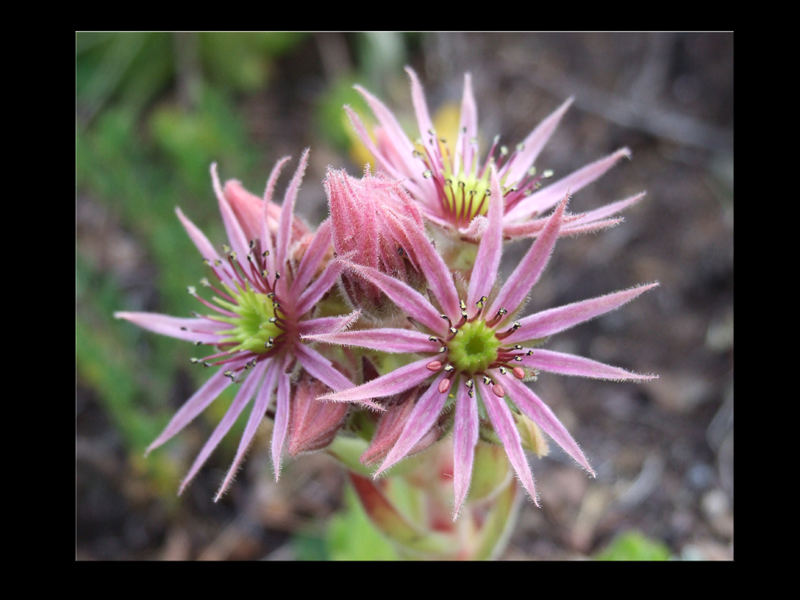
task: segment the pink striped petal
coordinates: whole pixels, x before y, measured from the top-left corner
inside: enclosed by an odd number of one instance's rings
[[[433,373],[426,367],[431,361],[430,356],[400,367],[386,374],[351,389],[343,389],[335,393],[322,395],[319,400],[345,401],[343,402],[364,401],[370,399],[390,396],[404,392],[421,383]]]
[[[247,263],[246,258],[249,249],[249,245],[243,230],[230,205],[224,194],[217,171],[217,164],[213,162],[210,169],[212,178],[213,187],[217,196],[219,207],[226,233],[232,248],[236,253],[238,262],[245,268]]]
[[[535,213],[539,214],[549,209],[567,194],[573,194],[597,179],[610,169],[622,157],[630,157],[630,149],[623,148],[586,166],[551,184],[521,201],[506,214],[504,222],[509,223],[527,218]]]
[[[295,307],[291,307],[296,311],[296,316],[302,316],[312,309],[337,281],[345,266],[341,261],[332,261],[326,267],[320,276],[309,286],[305,290],[297,300]]]
[[[182,211],[176,207],[175,211],[182,224],[186,230],[190,238],[197,248],[203,258],[213,265],[218,265],[217,270],[226,286],[233,287],[233,280],[228,271],[228,267],[226,263],[222,261],[214,247],[198,227],[186,217]]]
[[[417,119],[420,135],[424,144],[432,156],[439,154],[438,144],[433,125],[428,109],[423,88],[415,72],[410,67],[406,67],[405,70],[411,81],[412,102]]]
[[[605,380],[624,381],[628,380],[643,381],[657,379],[658,375],[644,375],[631,372],[621,368],[609,365],[580,356],[543,349],[535,348],[531,356],[523,356],[521,363],[528,367],[540,370],[564,375],[579,376]]]
[[[562,117],[575,99],[571,96],[537,126],[526,138],[522,143],[522,149],[510,162],[505,173],[507,182],[519,182],[537,159],[539,154],[558,126]]]
[[[516,406],[530,418],[568,454],[594,477],[596,475],[577,443],[548,406],[529,388],[524,384],[511,377],[503,378],[504,384],[508,390],[508,394]]]
[[[523,302],[533,286],[537,283],[549,260],[556,242],[561,225],[564,212],[568,198],[564,198],[558,208],[548,220],[547,224],[501,289],[491,306],[488,315],[493,316],[502,308],[508,309],[507,319],[512,315]]]
[[[254,393],[260,380],[260,373],[251,372],[247,377],[238,392],[228,410],[207,441],[196,458],[189,472],[180,485],[179,495],[182,493],[203,465],[222,439],[228,432],[244,409]]]
[[[448,325],[428,300],[418,292],[406,284],[374,269],[346,261],[342,261],[348,267],[379,288],[406,314],[427,327],[432,331],[442,336],[446,335]]]
[[[174,317],[157,313],[119,311],[114,313],[115,318],[124,319],[152,332],[178,339],[194,342],[200,342],[206,344],[217,344],[226,336],[216,332],[230,328],[227,324],[214,322],[203,318],[184,318]]]
[[[539,312],[520,320],[520,327],[504,339],[505,343],[514,343],[548,336],[562,331],[618,308],[626,303],[659,284],[657,282],[647,285],[642,285],[602,296]]]
[[[453,448],[454,504],[453,520],[456,520],[467,495],[471,482],[475,448],[478,439],[479,429],[479,419],[476,398],[468,396],[468,389],[463,385],[459,385],[457,394],[453,436],[454,450]]]
[[[315,377],[334,390],[345,390],[353,387],[353,383],[336,369],[332,365],[331,361],[324,357],[320,353],[305,345],[301,344],[297,344],[294,349],[297,358],[308,373]]]
[[[318,334],[339,332],[347,329],[359,319],[361,314],[360,308],[347,315],[332,317],[324,317],[302,321],[298,325],[298,332],[303,336]]]
[[[480,391],[482,400],[491,421],[494,430],[503,445],[510,462],[522,484],[536,505],[540,507],[531,470],[524,453],[520,436],[513,417],[504,399],[497,397],[494,393],[481,379],[476,379]]]
[[[302,154],[297,168],[284,195],[284,200],[281,209],[281,215],[276,240],[275,264],[278,271],[282,269],[287,257],[288,249],[291,238],[291,231],[295,204],[298,191],[306,169],[308,160],[309,150],[307,147]]]
[[[580,214],[573,224],[581,224],[595,222],[615,214],[635,204],[646,195],[645,191],[618,201],[610,203],[593,210]]]
[[[172,418],[160,435],[148,446],[145,455],[164,444],[182,430],[211,404],[233,381],[222,373],[226,369],[220,369],[199,389],[186,401]]]
[[[464,88],[461,107],[459,132],[456,144],[455,161],[453,172],[457,173],[462,170],[466,173],[471,173],[477,148],[478,120],[477,107],[472,88],[471,75],[466,73],[464,79]]]
[[[330,219],[325,219],[320,225],[302,259],[299,266],[289,294],[296,298],[305,288],[317,272],[320,263],[330,248],[331,242],[331,224]]]
[[[264,213],[262,223],[262,232],[261,236],[262,246],[262,252],[267,251],[266,262],[267,270],[273,274],[276,270],[275,253],[272,241],[272,234],[268,225],[269,214],[269,209],[273,202],[274,189],[283,167],[292,158],[289,156],[284,156],[275,164],[271,172],[266,185],[264,195]]]
[[[279,362],[272,360],[263,360],[255,367],[251,376],[260,378],[262,373],[266,371],[266,375],[263,382],[258,389],[257,395],[234,459],[214,499],[216,503],[227,490],[232,482],[265,414],[274,388],[275,376],[278,370]]]
[[[276,483],[279,479],[281,464],[281,457],[287,432],[290,413],[289,397],[290,389],[290,376],[282,369],[278,376],[278,385],[275,416],[271,444],[271,450],[273,465],[273,469]]]
[[[405,426],[397,441],[385,458],[381,466],[373,476],[376,477],[407,456],[423,436],[428,432],[438,419],[449,395],[438,391],[438,384],[446,374],[442,373],[434,380],[426,391],[421,395],[408,418]]]
[[[428,239],[422,226],[409,226],[405,228],[405,233],[409,240],[411,249],[426,279],[426,283],[430,288],[439,304],[454,323],[460,319],[460,311],[457,291],[453,282],[452,274],[442,258]]]
[[[390,353],[436,353],[442,344],[430,341],[429,336],[417,331],[393,328],[379,328],[366,330],[351,331],[303,336],[304,340],[372,349]]]
[[[467,302],[468,308],[473,315],[477,308],[476,304],[482,296],[488,296],[497,278],[499,265],[502,254],[502,218],[504,207],[504,199],[495,167],[491,165],[490,179],[491,183],[491,195],[489,199],[488,225],[481,238],[469,283]]]

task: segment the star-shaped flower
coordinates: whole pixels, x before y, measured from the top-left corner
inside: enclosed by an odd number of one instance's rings
[[[114,315],[160,334],[215,347],[215,351],[191,362],[218,368],[215,374],[184,404],[149,448],[148,452],[160,446],[177,434],[212,403],[231,384],[241,384],[232,404],[203,447],[180,486],[181,493],[251,401],[253,405],[234,460],[217,494],[217,500],[228,488],[275,394],[274,424],[271,449],[276,480],[289,423],[292,386],[290,375],[296,365],[332,390],[340,391],[354,386],[326,357],[303,342],[303,335],[332,333],[347,327],[359,317],[358,311],[346,316],[313,318],[315,306],[336,282],[344,265],[336,260],[323,265],[331,245],[331,227],[328,221],[323,222],[307,244],[299,261],[294,260],[291,243],[309,231],[298,224],[293,214],[296,197],[307,163],[308,153],[306,149],[287,189],[279,213],[271,199],[282,167],[290,159],[286,156],[276,164],[269,178],[260,212],[255,207],[256,198],[250,198],[230,182],[223,191],[214,164],[211,169],[213,184],[230,246],[220,255],[201,231],[177,208],[177,215],[211,271],[214,281],[204,278],[201,283],[213,294],[212,300],[204,299],[192,285],[188,290],[207,310],[205,314],[195,313],[191,319],[144,312],[118,312]],[[376,408],[368,399],[364,405]]]
[[[306,339],[373,349],[385,352],[421,354],[425,356],[354,388],[325,394],[320,399],[343,401],[361,401],[397,395],[420,386],[420,394],[400,434],[375,475],[379,475],[407,456],[437,421],[444,410],[454,402],[454,517],[458,512],[468,493],[472,470],[474,450],[482,420],[490,422],[523,486],[538,505],[536,490],[512,411],[520,411],[535,423],[590,473],[594,473],[580,448],[546,404],[524,382],[527,369],[613,380],[649,380],[656,376],[638,374],[583,357],[537,348],[543,339],[619,307],[658,284],[645,285],[550,309],[515,320],[529,293],[543,272],[564,224],[564,215],[567,199],[563,198],[518,266],[494,294],[503,241],[503,201],[489,203],[488,224],[480,242],[465,297],[460,297],[448,268],[420,228],[410,228],[405,232],[414,242],[414,251],[436,304],[411,287],[369,267],[348,263],[349,268],[382,290],[407,316],[418,330],[394,328],[311,334]],[[502,199],[499,176],[491,166],[490,182],[493,198]]]
[[[631,156],[628,148],[622,148],[544,187],[543,182],[552,176],[551,170],[537,171],[534,163],[572,102],[571,97],[535,128],[511,152],[496,136],[485,159],[481,160],[478,151],[478,123],[477,108],[469,73],[465,77],[458,136],[454,146],[448,146],[453,141],[439,138],[431,120],[422,86],[415,72],[405,68],[411,80],[412,100],[420,136],[416,143],[410,140],[394,115],[380,100],[360,86],[355,86],[365,99],[378,121],[373,140],[363,123],[352,109],[344,107],[358,135],[375,158],[378,166],[403,184],[420,204],[426,219],[469,240],[479,240],[485,228],[485,220],[474,218],[488,214],[490,205],[496,197],[490,183],[490,167],[495,166],[500,184],[497,192],[504,198],[503,235],[507,238],[533,237],[541,233],[547,222],[542,215],[554,207],[565,195],[574,193],[603,175],[621,158]],[[599,230],[618,224],[622,219],[612,216],[642,199],[644,192],[585,213],[564,215],[560,235],[571,235]]]

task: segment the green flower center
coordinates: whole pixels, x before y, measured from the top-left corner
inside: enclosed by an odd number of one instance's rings
[[[497,360],[498,352],[501,342],[497,338],[494,330],[481,320],[468,322],[461,326],[453,338],[448,342],[449,360],[458,371],[468,374],[474,374],[485,370]]]
[[[235,304],[214,297],[215,301],[228,310],[235,313],[237,317],[214,317],[229,323],[234,327],[226,332],[228,336],[224,341],[238,343],[234,350],[246,350],[256,353],[265,353],[273,347],[274,340],[285,331],[279,326],[284,316],[274,299],[269,295],[247,289],[243,290],[239,288],[234,292],[225,286],[228,293],[236,300]]]
[[[448,172],[444,172],[446,185],[444,189],[447,205],[451,213],[469,221],[477,215],[487,215],[491,191],[490,193],[489,171],[487,169],[482,178],[478,179],[474,173],[468,175],[462,172],[454,177]]]

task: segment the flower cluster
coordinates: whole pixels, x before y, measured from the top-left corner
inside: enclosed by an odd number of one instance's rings
[[[182,407],[147,451],[159,447],[183,429],[230,386],[237,386],[232,404],[199,453],[180,487],[182,492],[251,401],[252,406],[236,455],[216,497],[227,490],[263,419],[272,419],[271,453],[276,480],[285,448],[292,455],[325,448],[338,437],[364,437],[370,442],[360,459],[377,477],[406,458],[451,435],[453,446],[454,519],[468,498],[478,440],[501,444],[522,486],[538,505],[532,473],[524,451],[532,434],[544,432],[590,474],[595,474],[576,441],[530,385],[541,371],[619,381],[641,381],[653,378],[586,358],[542,348],[549,337],[622,306],[657,284],[642,285],[527,315],[522,312],[531,290],[540,278],[560,237],[603,229],[621,222],[615,214],[639,200],[643,193],[581,214],[567,212],[569,195],[596,179],[630,151],[624,148],[545,187],[550,171],[538,172],[533,164],[572,100],[568,100],[541,123],[511,152],[495,140],[483,161],[479,158],[477,112],[469,74],[465,78],[459,133],[453,147],[436,135],[417,74],[408,69],[420,140],[412,143],[389,108],[358,85],[378,123],[371,135],[355,111],[345,108],[357,133],[374,156],[379,171],[357,178],[331,168],[323,182],[331,217],[314,229],[294,215],[295,202],[308,160],[306,149],[279,205],[273,201],[277,179],[288,158],[280,159],[269,177],[263,198],[253,195],[234,180],[222,185],[212,164],[211,177],[228,240],[221,253],[178,208],[177,215],[207,265],[209,276],[188,290],[202,306],[190,319],[134,311],[115,314],[149,330],[211,348],[190,361],[217,370]],[[532,237],[528,251],[504,282],[498,275],[505,240]]]

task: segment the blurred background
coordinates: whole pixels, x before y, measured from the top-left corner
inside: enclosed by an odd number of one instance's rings
[[[232,398],[224,396],[174,440],[144,459],[144,449],[209,373],[188,363],[194,347],[112,319],[114,310],[145,310],[185,316],[195,307],[185,288],[205,275],[202,262],[174,214],[177,205],[217,244],[225,240],[207,168],[217,160],[222,179],[236,178],[258,195],[275,160],[311,146],[311,160],[298,201],[298,211],[316,226],[328,213],[321,181],[328,165],[360,174],[366,155],[356,143],[341,108],[345,102],[368,114],[351,84],[358,82],[385,100],[416,137],[405,65],[414,67],[424,83],[431,111],[443,122],[457,114],[465,71],[472,72],[484,152],[494,134],[513,145],[571,94],[576,99],[536,165],[563,175],[624,145],[634,155],[574,197],[571,210],[585,210],[647,189],[645,200],[625,213],[625,224],[597,235],[561,240],[528,308],[533,311],[656,280],[662,285],[620,310],[553,338],[548,348],[577,353],[641,372],[658,372],[661,379],[641,385],[541,375],[536,387],[580,443],[599,475],[594,481],[556,450],[540,461],[530,456],[543,507],[525,504],[503,559],[674,559],[728,560],[733,558],[733,33],[76,33],[76,559],[257,559],[302,560],[392,558],[392,549],[372,531],[347,490],[344,471],[323,453],[288,461],[279,485],[273,482],[264,429],[230,492],[216,505],[212,498],[232,459],[240,435],[229,434],[182,498],[176,497],[177,485]],[[515,244],[506,254],[503,270],[507,273],[528,244]]]

